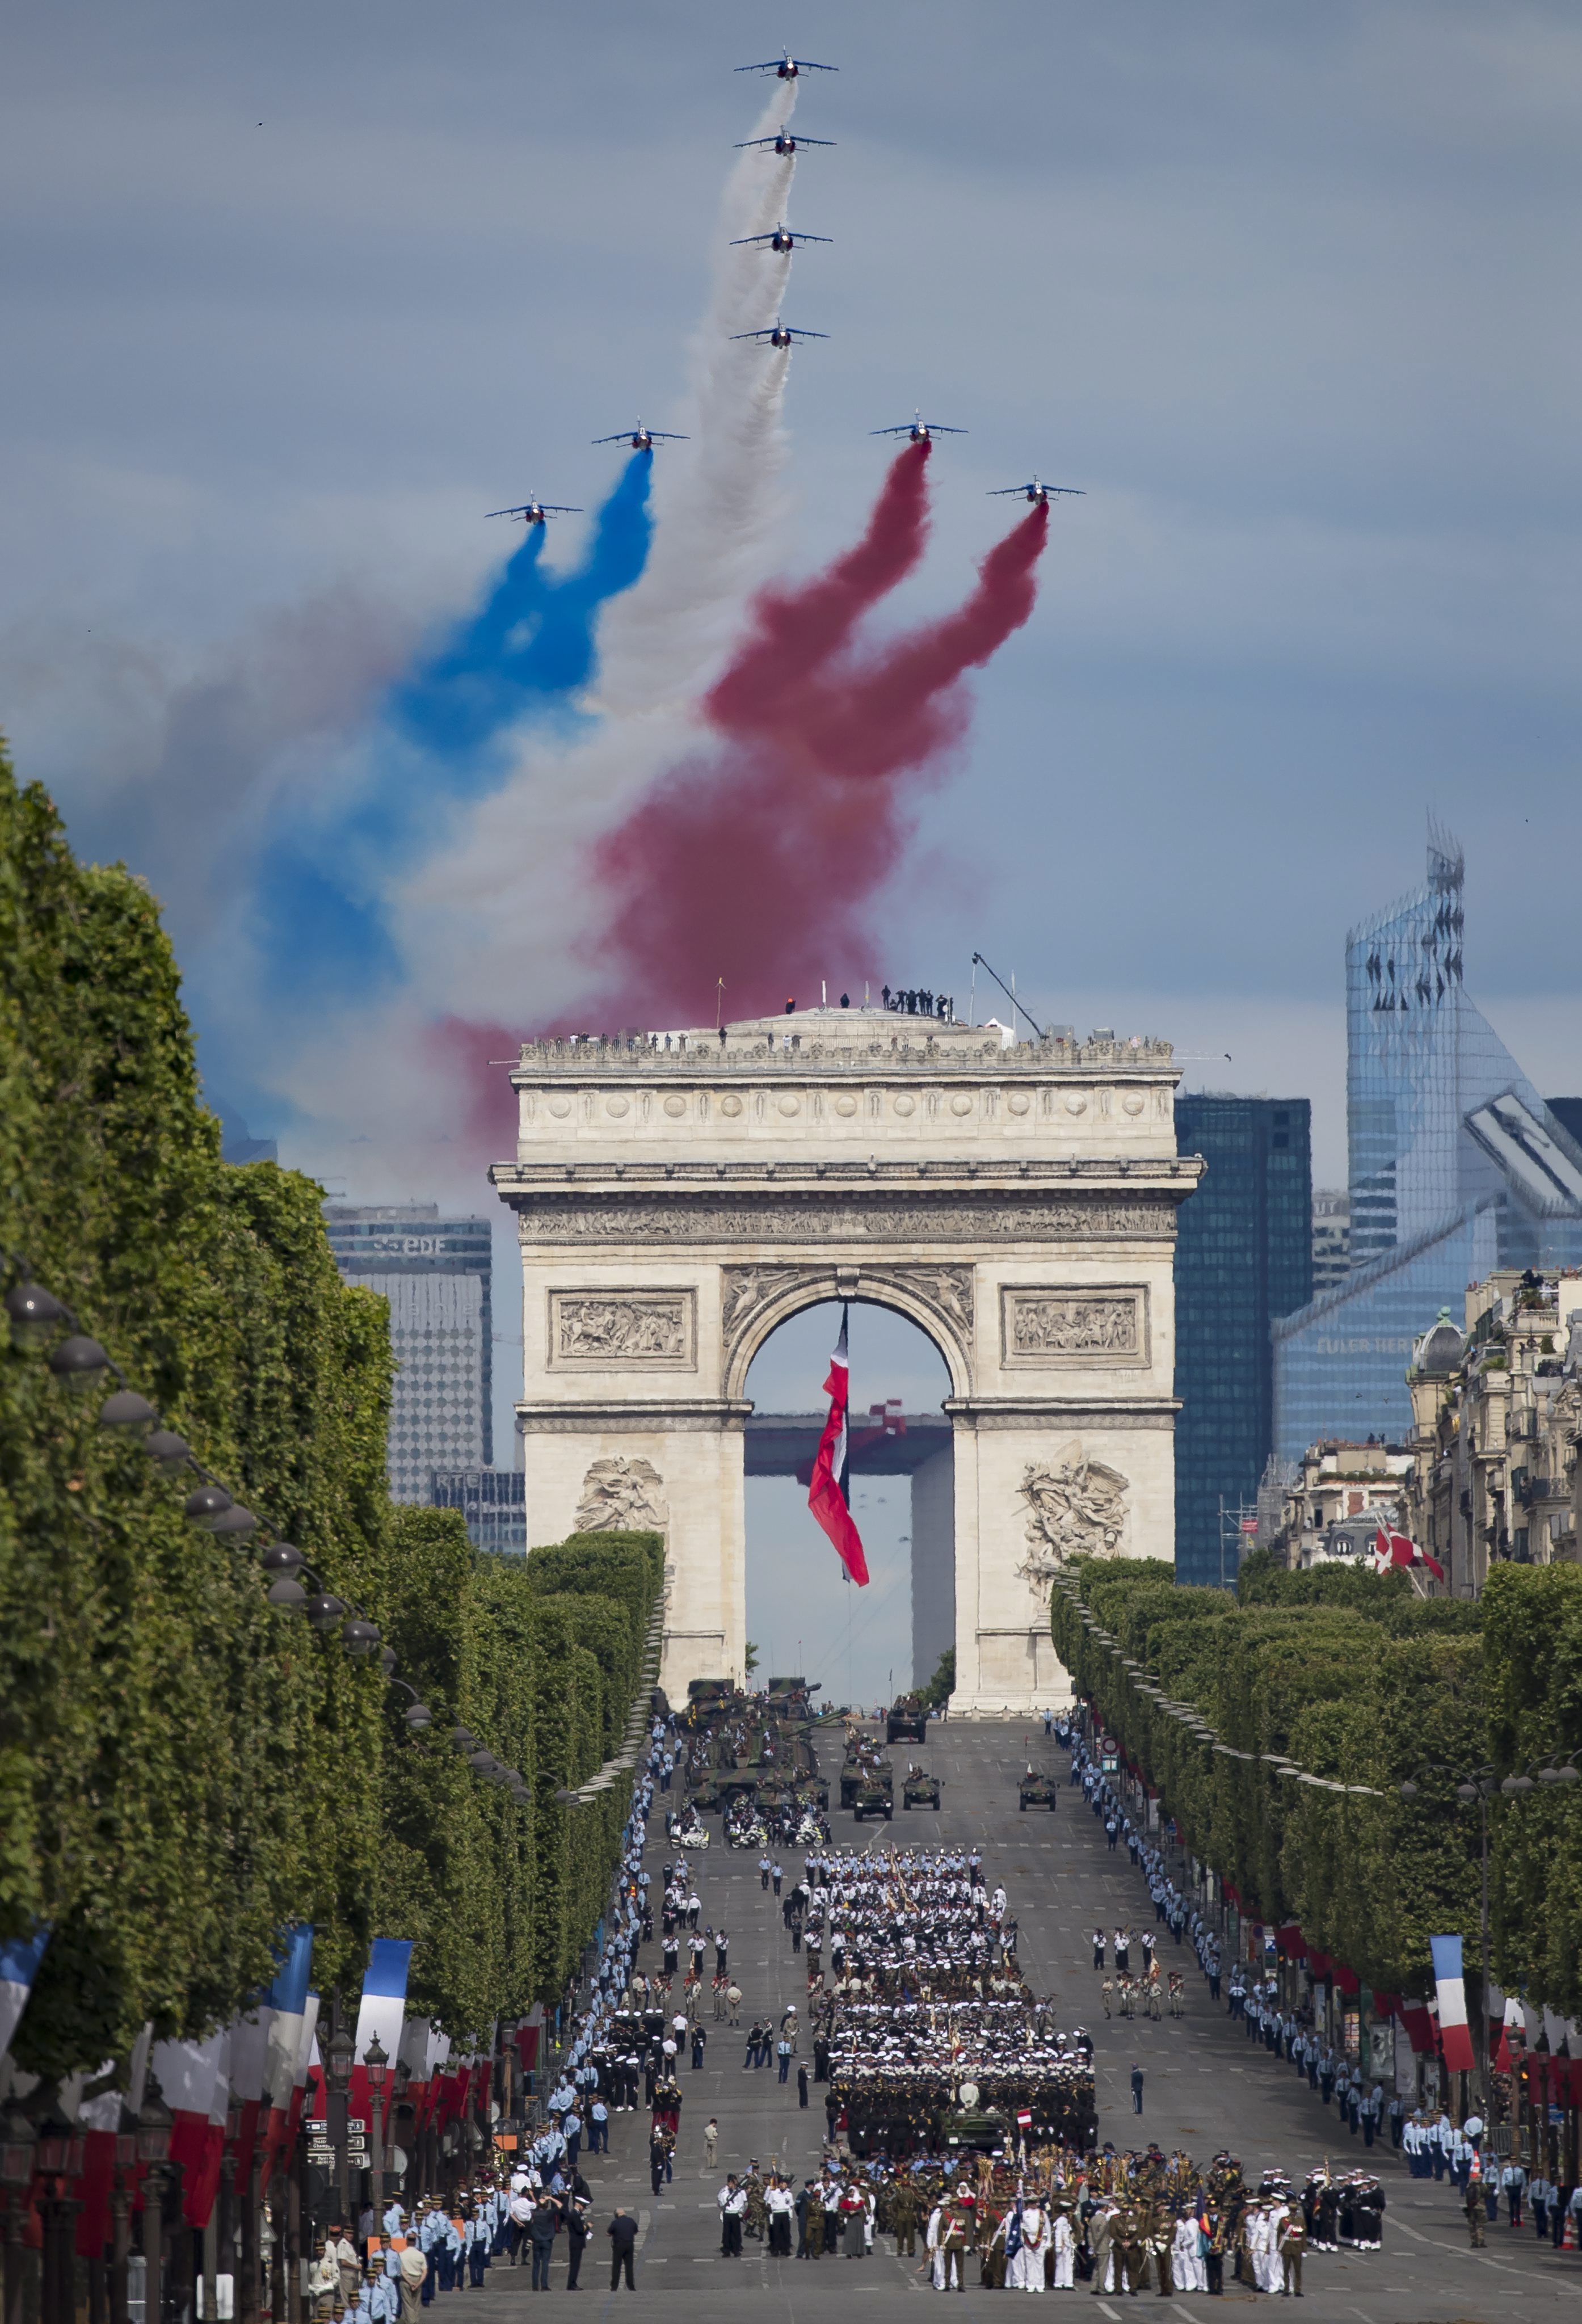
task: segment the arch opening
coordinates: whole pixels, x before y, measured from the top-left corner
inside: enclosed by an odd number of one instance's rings
[[[837,1555],[808,1508],[808,1477],[828,1402],[823,1390],[843,1303],[824,1299],[799,1308],[773,1323],[753,1352],[743,1388],[754,1410],[747,1424],[745,1506],[747,1637],[756,1651],[752,1684],[792,1671],[822,1683],[822,1703],[875,1705],[931,1679],[955,1637],[954,1463],[950,1423],[941,1407],[954,1386],[947,1352],[935,1335],[892,1305],[859,1297],[850,1302],[851,1507],[864,1542],[871,1579],[862,1590],[848,1582]]]

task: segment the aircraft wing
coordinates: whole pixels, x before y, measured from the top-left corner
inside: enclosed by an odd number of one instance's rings
[[[623,430],[598,439],[591,439],[595,446],[630,441],[634,433],[634,430]]]
[[[533,504],[530,503],[520,506],[486,512],[486,521],[489,518],[517,515],[526,515]]]
[[[787,327],[791,337],[794,338],[802,338],[810,337],[826,338],[830,335],[798,327]]]
[[[788,229],[791,235],[793,243],[810,242],[830,244],[834,238],[806,233],[800,229]]]
[[[837,68],[811,60],[792,58],[791,62],[800,69],[814,69],[836,71]]]
[[[948,426],[939,423],[926,423],[930,433],[964,433],[967,431],[960,428]]]
[[[745,246],[750,244],[760,244],[772,243],[775,236],[772,234],[764,234],[754,236],[733,238],[730,246]]]
[[[689,440],[685,435],[668,431],[652,429],[647,432],[653,440]]]

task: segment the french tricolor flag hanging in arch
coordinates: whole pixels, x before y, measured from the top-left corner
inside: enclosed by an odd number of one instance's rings
[[[848,1307],[843,1307],[840,1331],[824,1389],[830,1398],[829,1409],[812,1468],[809,1503],[812,1515],[833,1544],[851,1581],[863,1587],[870,1581],[862,1542],[850,1512],[848,1493],[849,1421]]]

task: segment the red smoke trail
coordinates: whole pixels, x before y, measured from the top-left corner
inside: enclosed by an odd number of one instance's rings
[[[904,448],[892,465],[864,537],[825,576],[794,592],[764,591],[753,608],[754,631],[705,702],[707,715],[723,732],[741,737],[771,731],[829,659],[848,644],[859,620],[915,567],[926,545],[929,518],[925,471],[932,443],[926,440]]]
[[[1047,507],[1037,507],[982,563],[976,587],[958,612],[891,646],[865,653],[852,641],[857,621],[915,562],[923,544],[922,462],[909,451],[894,465],[865,541],[818,584],[760,602],[754,634],[708,699],[708,715],[725,737],[721,751],[683,763],[597,849],[596,866],[610,908],[601,951],[622,964],[597,1011],[603,1023],[657,1026],[707,1022],[717,977],[725,977],[727,1012],[737,1017],[773,1010],[787,992],[809,998],[823,975],[856,982],[876,969],[865,910],[911,836],[912,803],[964,734],[970,708],[960,682],[1030,618],[1048,523]]]

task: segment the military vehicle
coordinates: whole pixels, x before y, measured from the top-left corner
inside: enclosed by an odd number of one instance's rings
[[[940,1808],[941,1788],[939,1777],[916,1766],[909,1768],[902,1788],[902,1806],[909,1810],[914,1806]]]
[[[1059,1787],[1053,1775],[1041,1774],[1030,1767],[1019,1782],[1019,1810],[1024,1812],[1030,1806],[1046,1808],[1052,1812],[1058,1807]]]
[[[857,1786],[851,1804],[855,1819],[859,1822],[871,1816],[881,1816],[887,1821],[893,1820],[894,1809],[893,1790],[890,1784],[871,1774]]]
[[[700,1814],[717,1812],[722,1806],[717,1785],[710,1779],[696,1786],[689,1794],[688,1806]]]
[[[841,1808],[853,1807],[859,1790],[865,1782],[877,1779],[887,1792],[893,1791],[893,1771],[888,1762],[875,1756],[874,1747],[860,1757],[848,1757],[841,1768],[839,1798]]]
[[[885,1740],[889,1745],[900,1740],[926,1741],[929,1719],[928,1707],[915,1692],[900,1697],[887,1710],[885,1720]]]

